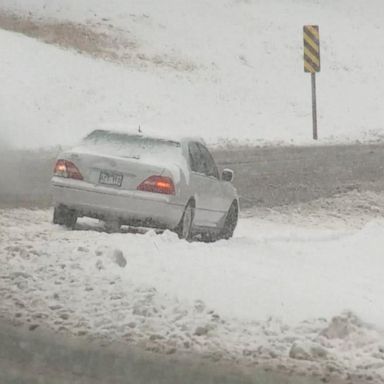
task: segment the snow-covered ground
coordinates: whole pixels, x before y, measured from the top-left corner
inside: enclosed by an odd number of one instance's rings
[[[97,222],[83,219],[73,232],[51,224],[51,211],[12,209],[0,211],[0,292],[1,296],[0,315],[31,326],[47,325],[56,330],[73,333],[83,337],[103,337],[140,345],[149,350],[169,353],[195,351],[214,359],[230,359],[246,363],[261,364],[326,376],[332,373],[344,377],[356,375],[384,383],[384,312],[381,304],[384,293],[383,276],[384,220],[375,220],[363,225],[335,225],[329,211],[328,218],[334,225],[329,227],[324,210],[321,216],[312,211],[312,227],[305,227],[296,214],[288,219],[275,213],[261,219],[251,216],[241,218],[235,238],[211,244],[182,242],[171,231],[158,235],[151,231],[144,234],[102,232]]]
[[[384,6],[382,0],[342,0],[338,1],[296,0],[273,1],[265,0],[174,0],[160,1],[122,0],[0,0],[0,11],[10,11],[25,15],[41,22],[71,21],[103,34],[103,40],[110,41],[116,64],[52,46],[12,32],[0,32],[0,141],[7,140],[17,146],[32,146],[70,144],[92,129],[102,126],[121,128],[150,128],[169,134],[178,133],[203,136],[211,143],[232,140],[244,142],[291,143],[311,143],[310,77],[303,72],[302,51],[302,26],[309,23],[320,24],[322,69],[318,77],[319,130],[321,142],[343,142],[382,138],[384,114],[382,103],[384,97],[383,62],[379,53],[384,49],[383,28]]]

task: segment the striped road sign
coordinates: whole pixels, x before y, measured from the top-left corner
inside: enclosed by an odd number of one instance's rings
[[[304,37],[304,71],[311,73],[320,72],[320,51],[319,28],[317,25],[307,25],[303,27]]]

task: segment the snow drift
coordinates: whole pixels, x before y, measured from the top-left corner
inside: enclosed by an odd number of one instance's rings
[[[128,233],[106,234],[97,224],[87,220],[80,222],[74,232],[50,224],[52,211],[34,211],[18,209],[0,211],[0,255],[3,267],[0,276],[0,290],[2,297],[0,315],[21,324],[28,324],[31,330],[43,324],[61,332],[69,332],[82,337],[95,337],[132,343],[156,352],[196,351],[214,360],[224,359],[290,368],[309,374],[370,377],[379,380],[384,378],[384,317],[380,304],[384,293],[382,284],[384,223],[380,220],[367,225],[360,230],[348,228],[332,229],[308,229],[295,225],[285,225],[252,218],[242,219],[234,239],[213,244],[189,243],[179,240],[175,234],[167,232],[159,236],[150,231],[143,235]]]

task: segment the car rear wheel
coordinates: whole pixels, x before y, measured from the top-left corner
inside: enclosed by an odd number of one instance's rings
[[[77,220],[77,216],[75,211],[63,206],[54,207],[53,222],[55,224],[63,225],[69,228],[74,228],[75,225]]]
[[[120,232],[121,226],[119,220],[108,220],[104,221],[104,227],[107,233],[113,233]]]
[[[194,208],[191,202],[189,202],[186,207],[183,214],[179,227],[178,232],[179,238],[187,240],[191,240],[192,236],[192,230],[194,215]]]
[[[238,221],[238,210],[237,203],[234,201],[231,205],[227,213],[223,229],[222,230],[219,237],[221,239],[228,239],[232,237]]]

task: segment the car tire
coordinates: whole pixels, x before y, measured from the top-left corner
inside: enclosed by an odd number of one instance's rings
[[[75,211],[63,206],[59,206],[54,208],[53,221],[54,224],[64,225],[68,228],[74,228],[75,225],[77,220],[77,216]]]
[[[179,238],[189,241],[192,239],[192,231],[194,215],[195,208],[191,202],[189,202],[186,207],[185,209],[179,225],[178,232]]]
[[[233,236],[238,220],[238,206],[236,202],[234,201],[231,205],[227,213],[225,221],[224,226],[220,234],[219,239],[229,239]]]
[[[104,227],[106,232],[109,233],[116,233],[120,232],[121,228],[121,224],[120,224],[119,220],[106,220],[108,221],[104,221]]]

